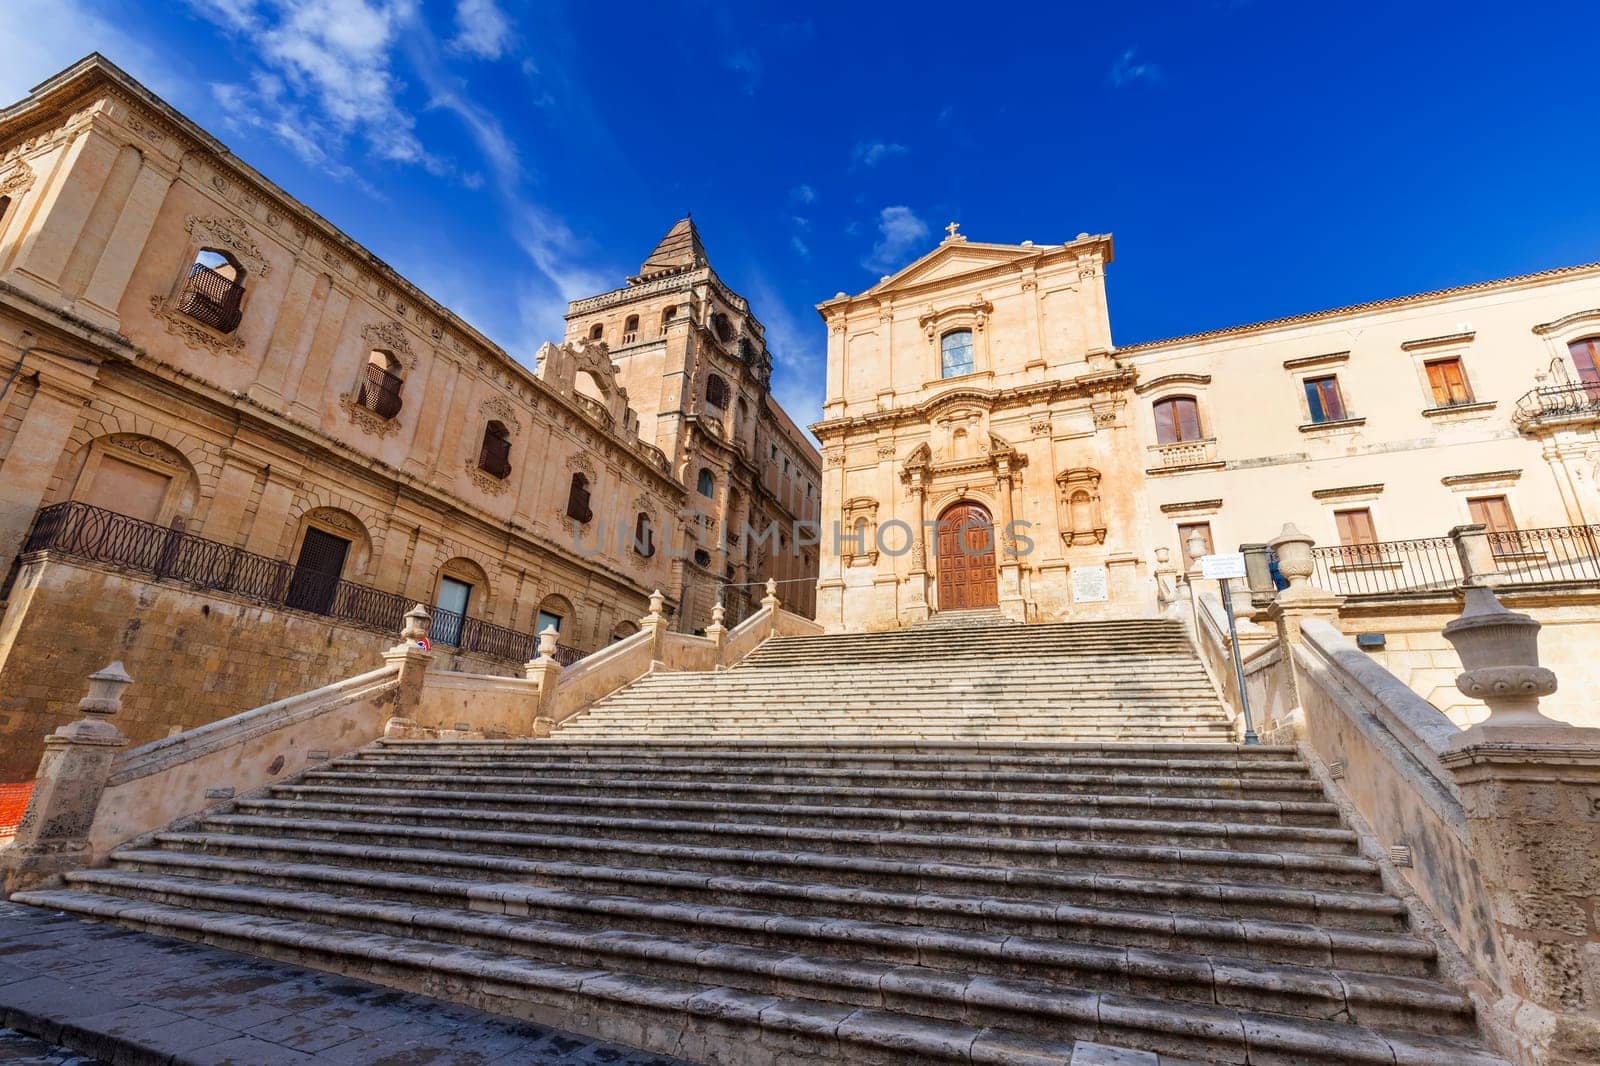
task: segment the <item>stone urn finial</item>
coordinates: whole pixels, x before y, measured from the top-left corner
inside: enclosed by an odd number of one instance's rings
[[[1170,559],[1170,549],[1165,546],[1159,546],[1154,549],[1155,560],[1158,566],[1165,567],[1168,563]]]
[[[652,593],[649,598],[649,613],[652,618],[659,617],[663,614],[665,597],[661,590],[657,588]]]
[[[712,618],[712,624],[716,626],[723,626],[725,615],[725,607],[720,599],[714,605],[711,612]]]
[[[1488,586],[1467,587],[1462,614],[1445,626],[1442,633],[1454,647],[1464,667],[1455,684],[1464,695],[1485,701],[1491,714],[1479,727],[1544,727],[1564,725],[1539,712],[1539,699],[1557,690],[1557,677],[1552,671],[1539,665],[1537,642],[1541,624],[1527,615],[1507,610]]]
[[[123,663],[119,660],[88,676],[89,685],[87,694],[79,701],[78,709],[88,716],[95,716],[96,721],[108,719],[120,710],[122,693],[133,680],[126,672]]]
[[[555,626],[549,624],[538,636],[538,659],[554,659],[557,648],[558,638],[558,632]]]
[[[765,585],[765,595],[761,602],[762,606],[775,611],[780,607],[780,601],[777,594],[777,579],[769,578]]]
[[[1292,523],[1285,523],[1278,537],[1269,542],[1269,546],[1276,555],[1280,572],[1289,583],[1291,590],[1305,585],[1314,571],[1314,562],[1311,550],[1315,542],[1311,536],[1302,532]]]
[[[404,621],[401,633],[402,641],[406,643],[417,643],[426,638],[431,628],[431,617],[423,604],[417,602],[404,616]]]

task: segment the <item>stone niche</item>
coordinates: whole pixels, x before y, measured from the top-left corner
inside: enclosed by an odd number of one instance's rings
[[[1092,468],[1072,468],[1056,477],[1056,493],[1060,535],[1065,546],[1104,544],[1107,535],[1100,490],[1101,472]]]

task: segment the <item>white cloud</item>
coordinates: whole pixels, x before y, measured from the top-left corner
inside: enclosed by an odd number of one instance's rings
[[[790,190],[789,195],[791,202],[799,204],[809,204],[815,202],[817,198],[817,192],[811,185],[802,183]]]
[[[905,155],[910,151],[904,144],[880,141],[859,142],[855,145],[852,155],[856,162],[869,168],[874,167],[887,160]]]
[[[805,258],[809,258],[812,254],[808,245],[798,234],[791,237],[791,248],[799,255]]]
[[[359,137],[377,159],[421,166],[439,176],[451,170],[448,162],[429,152],[415,133],[415,118],[399,101],[405,84],[394,71],[392,51],[403,35],[419,32],[418,10],[412,0],[190,0],[191,8],[228,32],[246,39],[262,65],[247,87],[235,83],[222,87],[222,92],[242,108],[233,112],[236,120],[272,130],[306,161],[342,178],[350,175],[334,161],[348,138]]]
[[[930,236],[929,226],[905,205],[883,207],[878,220],[879,238],[863,265],[867,269],[876,273],[889,272],[905,264],[909,252]]]
[[[494,0],[458,0],[456,7],[456,20],[457,34],[450,44],[453,50],[485,59],[497,59],[506,53],[511,43],[512,31],[510,21]]]
[[[87,0],[0,0],[0,42],[4,42],[5,60],[0,65],[0,107],[22,99],[36,85],[95,50],[174,103],[184,101],[190,87],[182,67],[127,30],[127,19],[120,17],[116,9]]]
[[[1137,49],[1129,47],[1115,61],[1109,73],[1109,78],[1114,86],[1123,87],[1139,81],[1155,82],[1161,78],[1161,70],[1156,64],[1137,60]]]

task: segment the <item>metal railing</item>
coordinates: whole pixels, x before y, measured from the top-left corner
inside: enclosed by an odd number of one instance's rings
[[[388,419],[394,418],[402,408],[401,392],[404,382],[399,376],[373,363],[369,363],[366,368],[366,378],[359,393],[358,402],[381,417]]]
[[[1320,587],[1346,597],[1380,596],[1451,591],[1460,585],[1463,577],[1457,548],[1448,537],[1314,548],[1312,553],[1315,570],[1312,581]]]
[[[1577,383],[1535,388],[1519,398],[1512,419],[1519,426],[1542,419],[1555,419],[1589,415],[1600,416],[1600,383]]]
[[[23,550],[50,551],[94,562],[108,563],[212,591],[229,593],[274,606],[305,611],[385,634],[399,633],[412,599],[251,552],[76,501],[51,505],[39,510]],[[434,606],[430,638],[434,643],[496,658],[525,663],[537,654],[537,634],[521,632]],[[556,658],[565,665],[583,657],[579,650],[558,644]]]
[[[238,326],[242,316],[242,299],[245,288],[236,281],[200,263],[194,263],[178,300],[179,309],[185,314],[224,333],[232,332]]]
[[[509,458],[511,443],[508,437],[486,434],[480,451],[479,468],[494,477],[501,479],[507,478],[512,470]]]
[[[1600,582],[1600,524],[1586,526],[1558,527],[1487,533],[1497,571],[1504,577],[1503,586],[1519,586],[1584,582]]]

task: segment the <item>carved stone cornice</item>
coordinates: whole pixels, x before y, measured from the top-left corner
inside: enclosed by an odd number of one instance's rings
[[[1133,386],[1135,393],[1142,396],[1159,389],[1180,385],[1189,385],[1200,386],[1209,385],[1212,379],[1210,374],[1190,372],[1178,372],[1160,376]]]
[[[394,355],[408,371],[414,367],[417,361],[417,357],[411,346],[409,335],[401,323],[394,320],[385,322],[373,323],[364,327],[361,334],[363,339],[371,349],[387,351]]]
[[[228,251],[241,260],[249,276],[268,277],[272,266],[251,236],[244,220],[236,215],[221,217],[188,215],[184,230],[204,245]]]
[[[9,174],[0,180],[0,195],[7,196],[13,196],[25,191],[32,185],[35,179],[35,174],[31,167],[24,161],[19,160],[15,169]]]

